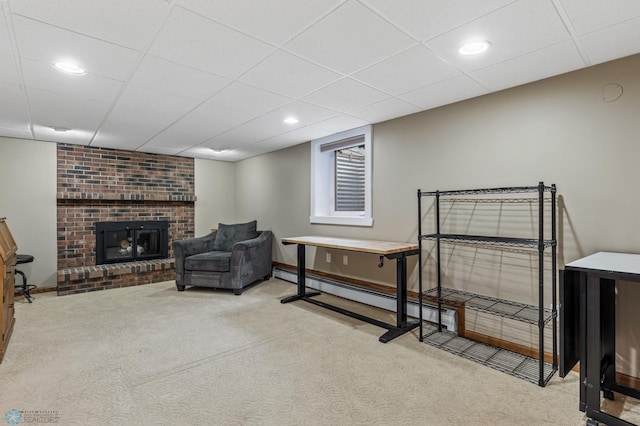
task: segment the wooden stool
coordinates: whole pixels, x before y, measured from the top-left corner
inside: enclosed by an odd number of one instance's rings
[[[16,268],[15,273],[22,276],[22,285],[14,285],[14,294],[18,294],[22,293],[28,301],[30,303],[32,303],[32,297],[30,294],[30,290],[35,289],[37,285],[28,285],[26,275],[21,271]],[[30,263],[34,261],[34,256],[30,255],[17,254],[16,266],[20,264]]]

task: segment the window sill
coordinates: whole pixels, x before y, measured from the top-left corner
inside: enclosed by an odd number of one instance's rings
[[[369,227],[373,225],[373,219],[371,218],[350,216],[310,216],[310,223],[315,224],[347,225],[352,226],[358,226]]]

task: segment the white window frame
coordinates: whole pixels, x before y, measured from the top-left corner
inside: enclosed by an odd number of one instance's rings
[[[372,205],[372,126],[368,125],[342,132],[319,139],[311,141],[311,205],[310,224],[326,224],[360,226],[373,226]],[[334,211],[335,201],[335,170],[334,151],[330,150],[321,151],[322,145],[334,144],[343,140],[353,139],[359,136],[364,137],[365,165],[365,210],[361,212],[338,212]],[[354,145],[360,145],[364,142],[354,142]]]

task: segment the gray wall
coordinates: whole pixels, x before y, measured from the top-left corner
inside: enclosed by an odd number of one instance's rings
[[[33,263],[20,265],[19,269],[27,275],[28,281],[41,287],[55,287],[57,268],[56,223],[56,144],[50,143],[0,137],[0,217],[5,217],[21,254],[31,254],[36,258]]]
[[[567,262],[598,251],[640,252],[640,222],[637,218],[640,202],[637,192],[640,170],[636,164],[640,154],[640,121],[637,116],[640,106],[640,55],[631,57],[512,89],[375,125],[373,131],[374,153],[373,228],[309,225],[309,174],[310,156],[308,144],[246,160],[238,164],[237,203],[239,216],[254,216],[268,221],[277,238],[306,234],[329,235],[400,241],[417,241],[416,190],[455,189],[502,186],[536,185],[538,181],[557,184],[560,196],[560,267]],[[388,284],[394,283],[393,266],[390,261],[381,269],[376,268],[377,258],[353,255],[348,266],[325,262],[324,249],[308,253],[307,267]],[[637,376],[640,366],[636,365],[640,333],[628,327],[620,330],[618,342],[622,371]],[[619,312],[626,324],[640,324],[640,312],[634,308],[640,296],[640,287],[623,283],[619,287]],[[273,255],[276,261],[295,264],[295,247],[278,245]],[[611,82],[624,87],[624,95],[616,102],[605,102],[602,89]],[[528,281],[524,289],[513,287],[509,281],[501,290],[506,294],[535,292],[535,286]],[[414,261],[411,285],[415,288],[416,277]],[[508,331],[498,330],[499,337],[508,337]],[[260,197],[254,197],[255,186],[260,187]],[[451,272],[461,275],[469,270]]]
[[[195,159],[194,165],[195,181],[195,194],[197,198],[195,205],[195,236],[200,237],[209,234],[212,228],[217,228],[218,223],[233,223],[235,219],[235,164],[226,162]]]

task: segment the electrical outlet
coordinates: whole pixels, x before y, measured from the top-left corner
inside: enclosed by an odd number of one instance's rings
[[[326,261],[327,263],[331,263],[331,253],[326,253]]]
[[[343,255],[343,265],[348,265],[348,257],[347,255]]]

